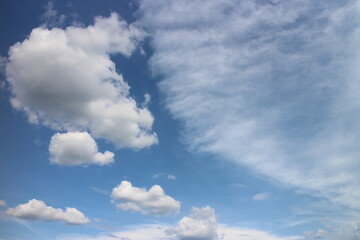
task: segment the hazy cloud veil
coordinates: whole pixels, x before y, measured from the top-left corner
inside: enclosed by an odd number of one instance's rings
[[[184,137],[188,144],[195,149],[219,154],[228,159],[245,165],[257,172],[310,193],[350,207],[359,208],[360,161],[359,134],[360,127],[359,70],[359,1],[166,1],[141,1],[142,23],[151,34],[154,51],[150,64],[154,73],[161,77],[160,89],[166,94],[166,103],[172,114],[185,123],[186,129]]]

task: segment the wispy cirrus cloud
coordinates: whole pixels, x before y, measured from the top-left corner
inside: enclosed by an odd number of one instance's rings
[[[88,188],[95,192],[103,195],[110,195],[111,191],[104,189],[99,188],[91,186],[91,187]]]
[[[255,172],[269,177],[282,184],[307,194],[327,199],[333,203],[356,209],[360,208],[359,174],[360,164],[359,136],[360,101],[358,92],[360,88],[358,65],[359,61],[360,19],[358,1],[329,1],[325,2],[303,1],[172,1],[165,4],[161,1],[144,1],[140,5],[143,26],[151,33],[154,52],[150,62],[153,73],[162,79],[159,86],[166,97],[166,104],[173,116],[185,123],[184,139],[192,149],[213,153],[248,167]]]

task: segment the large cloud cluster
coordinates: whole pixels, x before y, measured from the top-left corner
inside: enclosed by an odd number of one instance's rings
[[[28,201],[28,203],[18,205],[14,208],[10,208],[5,212],[10,215],[21,219],[25,219],[43,221],[49,222],[54,221],[62,221],[67,224],[74,225],[82,225],[88,223],[89,219],[84,216],[84,214],[75,208],[67,208],[64,210],[48,206],[42,201],[33,199]]]
[[[9,51],[9,62],[6,67],[6,75],[11,87],[12,96],[11,101],[13,107],[25,112],[30,122],[36,124],[43,124],[54,129],[89,131],[95,138],[103,138],[111,141],[118,147],[142,148],[157,143],[157,136],[151,130],[154,119],[152,115],[146,107],[138,107],[136,103],[129,95],[129,87],[122,77],[116,70],[115,63],[110,59],[110,55],[119,54],[130,56],[145,36],[145,33],[134,25],[129,25],[114,12],[109,18],[97,17],[94,24],[87,27],[79,27],[71,26],[64,29],[54,28],[50,29],[40,28],[34,28],[27,39],[12,46]]]
[[[133,187],[131,183],[127,181],[122,181],[119,185],[114,188],[112,192],[111,197],[114,201],[122,201],[119,203],[117,203],[117,207],[123,210],[127,211],[140,212],[144,214],[163,215],[167,215],[179,211],[181,203],[177,201],[171,197],[165,194],[164,190],[158,185],[154,185],[148,190],[141,188]]]

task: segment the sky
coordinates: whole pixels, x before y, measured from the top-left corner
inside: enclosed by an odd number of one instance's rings
[[[316,240],[360,240],[360,70],[360,0],[297,1],[293,0],[168,0],[107,0],[47,1],[6,0],[1,2],[0,15],[0,240]]]

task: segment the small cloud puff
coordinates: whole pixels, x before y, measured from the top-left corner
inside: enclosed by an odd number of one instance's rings
[[[266,193],[260,193],[255,195],[254,195],[252,199],[256,201],[262,201],[266,200],[270,198],[270,194]]]
[[[51,139],[49,148],[50,158],[50,162],[54,164],[68,166],[87,165],[91,164],[106,165],[110,164],[114,162],[114,153],[107,151],[103,153],[98,152],[98,147],[96,143],[89,133],[85,132],[70,132],[62,134],[60,133],[55,134]]]
[[[25,204],[21,204],[14,208],[10,208],[5,212],[9,215],[22,219],[42,221],[48,222],[57,221],[61,221],[67,224],[72,225],[82,225],[88,223],[89,219],[84,216],[84,214],[75,208],[67,208],[64,210],[47,206],[43,201],[32,199]]]
[[[45,12],[42,17],[42,19],[46,22],[41,26],[45,28],[50,27],[58,27],[63,25],[65,21],[66,17],[65,15],[59,15],[57,11],[54,8],[54,3],[50,1],[49,1],[45,7]]]
[[[168,174],[167,177],[167,179],[172,180],[176,180],[176,177],[174,175],[170,174]]]
[[[6,207],[7,205],[5,200],[0,200],[0,207]]]
[[[152,174],[152,178],[157,179],[161,177],[163,177],[169,180],[176,180],[176,177],[174,175],[165,173],[158,173],[153,175]]]
[[[143,188],[133,187],[131,183],[127,181],[122,181],[119,185],[114,188],[112,192],[111,197],[114,201],[118,200],[122,202],[115,205],[121,209],[127,211],[139,212],[143,214],[163,215],[167,215],[179,211],[181,204],[177,201],[171,197],[165,194],[163,189],[158,185],[154,185],[148,190]]]

